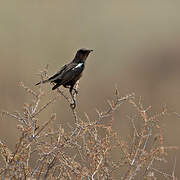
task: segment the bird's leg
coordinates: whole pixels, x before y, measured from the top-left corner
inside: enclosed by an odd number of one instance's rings
[[[70,85],[64,85],[65,88],[71,88],[71,93],[73,89],[74,93],[73,91],[73,95],[77,94],[76,95],[78,94],[78,90],[76,88],[75,89],[73,84],[73,87]]]
[[[76,105],[76,102],[74,94],[72,92],[73,88],[74,89],[72,85],[69,90],[70,93],[73,101],[70,105],[72,109],[75,109]]]
[[[78,90],[75,88],[73,88],[74,91],[76,95],[78,94]]]

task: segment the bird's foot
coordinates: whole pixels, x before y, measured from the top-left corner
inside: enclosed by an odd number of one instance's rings
[[[73,91],[74,89],[73,93],[71,90],[70,92],[72,99],[72,103],[70,103],[70,107],[73,109],[75,109],[76,105],[76,96],[78,92],[74,87]]]
[[[70,104],[70,107],[73,109],[77,108],[76,107],[76,103],[74,102]]]

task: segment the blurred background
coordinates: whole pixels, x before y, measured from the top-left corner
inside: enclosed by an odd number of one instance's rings
[[[19,87],[19,82],[22,81],[31,88],[38,90],[34,85],[40,78],[37,74],[49,63],[49,75],[53,74],[64,64],[71,61],[77,49],[84,47],[95,49],[88,59],[86,69],[80,83],[77,108],[82,118],[84,118],[84,111],[93,119],[96,115],[95,108],[102,110],[107,108],[107,99],[113,99],[115,85],[117,85],[121,96],[134,92],[137,97],[141,96],[145,105],[147,106],[151,105],[153,112],[161,111],[165,103],[170,111],[180,113],[180,13],[179,9],[180,5],[180,1],[176,0],[127,1],[103,0],[96,1],[72,0],[66,1],[52,0],[31,0],[27,1],[21,0],[1,0],[0,13],[0,109],[5,109],[12,112],[21,110],[24,102],[31,102],[31,97],[26,94],[23,89]],[[180,119],[174,115],[170,115],[163,123],[166,144],[180,146],[179,135],[180,137]],[[41,116],[42,121],[48,118],[52,112],[57,112],[57,124],[62,124],[66,127],[66,123],[72,121],[72,116],[69,107],[62,98],[48,108],[50,109]],[[15,119],[5,118],[0,122],[0,137],[13,151],[18,134],[16,127],[16,123]],[[132,112],[124,113],[124,109],[120,110],[116,115],[115,128],[125,137],[131,130],[131,126],[129,120],[126,116]],[[177,159],[177,164],[176,169],[180,169],[180,153],[174,150],[170,155],[168,162],[160,169],[171,174],[175,156]],[[48,84],[43,87],[50,93],[43,101],[46,102],[55,94],[50,89],[52,88]],[[180,172],[176,170],[176,175],[180,176]]]

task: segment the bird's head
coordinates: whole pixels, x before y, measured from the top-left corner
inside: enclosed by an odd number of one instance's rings
[[[90,49],[81,48],[83,49],[79,49],[76,54],[74,60],[80,62],[85,62],[88,56],[93,50],[88,50]]]

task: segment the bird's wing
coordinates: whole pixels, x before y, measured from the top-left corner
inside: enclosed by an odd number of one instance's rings
[[[49,82],[62,81],[64,82],[67,79],[72,80],[70,79],[74,78],[75,74],[76,76],[78,72],[77,70],[81,68],[80,67],[78,63],[72,63],[71,61],[71,63],[64,65],[58,72],[48,79]],[[72,74],[71,72],[72,70]]]
[[[58,79],[61,79],[61,77],[63,73],[67,67],[67,65],[64,65],[59,71],[48,79],[48,81],[52,82]]]
[[[62,74],[61,79],[62,77],[62,79],[61,83],[64,84],[69,81],[74,80],[74,78],[78,77],[82,72],[84,68],[84,64],[82,63],[70,63]]]

